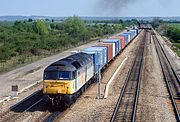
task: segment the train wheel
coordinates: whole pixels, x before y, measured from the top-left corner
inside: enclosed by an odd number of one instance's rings
[[[45,106],[50,107],[54,106],[53,105],[53,100],[49,97],[47,96],[49,95],[44,95],[43,98],[45,105]]]
[[[74,104],[76,101],[76,96],[75,93],[72,97]]]
[[[85,91],[85,86],[83,86],[81,90],[81,94],[83,94]]]
[[[87,84],[85,84],[84,88],[84,92],[85,92],[87,88]]]
[[[71,107],[69,106],[73,103],[73,99],[72,96],[65,95],[64,98],[64,103],[66,107]]]

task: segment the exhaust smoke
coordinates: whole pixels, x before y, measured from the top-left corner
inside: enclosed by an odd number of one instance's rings
[[[98,0],[97,6],[99,10],[99,12],[104,13],[109,13],[109,14],[113,13],[113,15],[116,11],[116,13],[120,13],[121,10],[129,4],[130,4],[135,1],[137,0]]]

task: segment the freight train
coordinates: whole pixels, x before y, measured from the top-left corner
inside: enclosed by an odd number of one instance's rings
[[[87,88],[89,85],[97,81],[98,71],[105,68],[107,64],[113,60],[125,47],[127,45],[137,36],[140,31],[140,30],[136,28],[123,33],[117,34],[107,39],[100,42],[95,45],[85,49],[80,52],[76,53],[65,58],[59,60],[51,64],[45,68],[43,78],[43,91],[45,102],[52,106],[70,106],[72,103],[76,101],[77,97],[81,95]]]
[[[139,28],[142,29],[151,30],[152,28],[152,23],[148,22],[138,22]]]

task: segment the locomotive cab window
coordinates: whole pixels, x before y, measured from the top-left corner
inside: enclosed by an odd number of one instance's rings
[[[59,79],[71,79],[71,72],[65,71],[63,72],[59,72]]]
[[[44,77],[45,80],[67,80],[72,79],[72,74],[71,76],[72,73],[68,71],[60,71],[62,72],[54,71],[47,71],[49,72],[45,72]]]

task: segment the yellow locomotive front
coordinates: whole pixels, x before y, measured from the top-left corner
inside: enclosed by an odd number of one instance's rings
[[[65,103],[68,105],[69,105],[73,102],[73,98],[72,98],[75,91],[75,74],[76,68],[67,61],[68,60],[63,59],[63,60],[58,61],[54,63],[49,66],[44,70],[43,85],[43,92],[45,101],[49,104],[52,105],[60,106],[61,105],[64,103]]]
[[[73,94],[75,90],[74,87],[74,85],[75,79],[73,79],[72,74],[72,72],[68,71],[46,71],[44,74],[43,91],[44,94]]]

